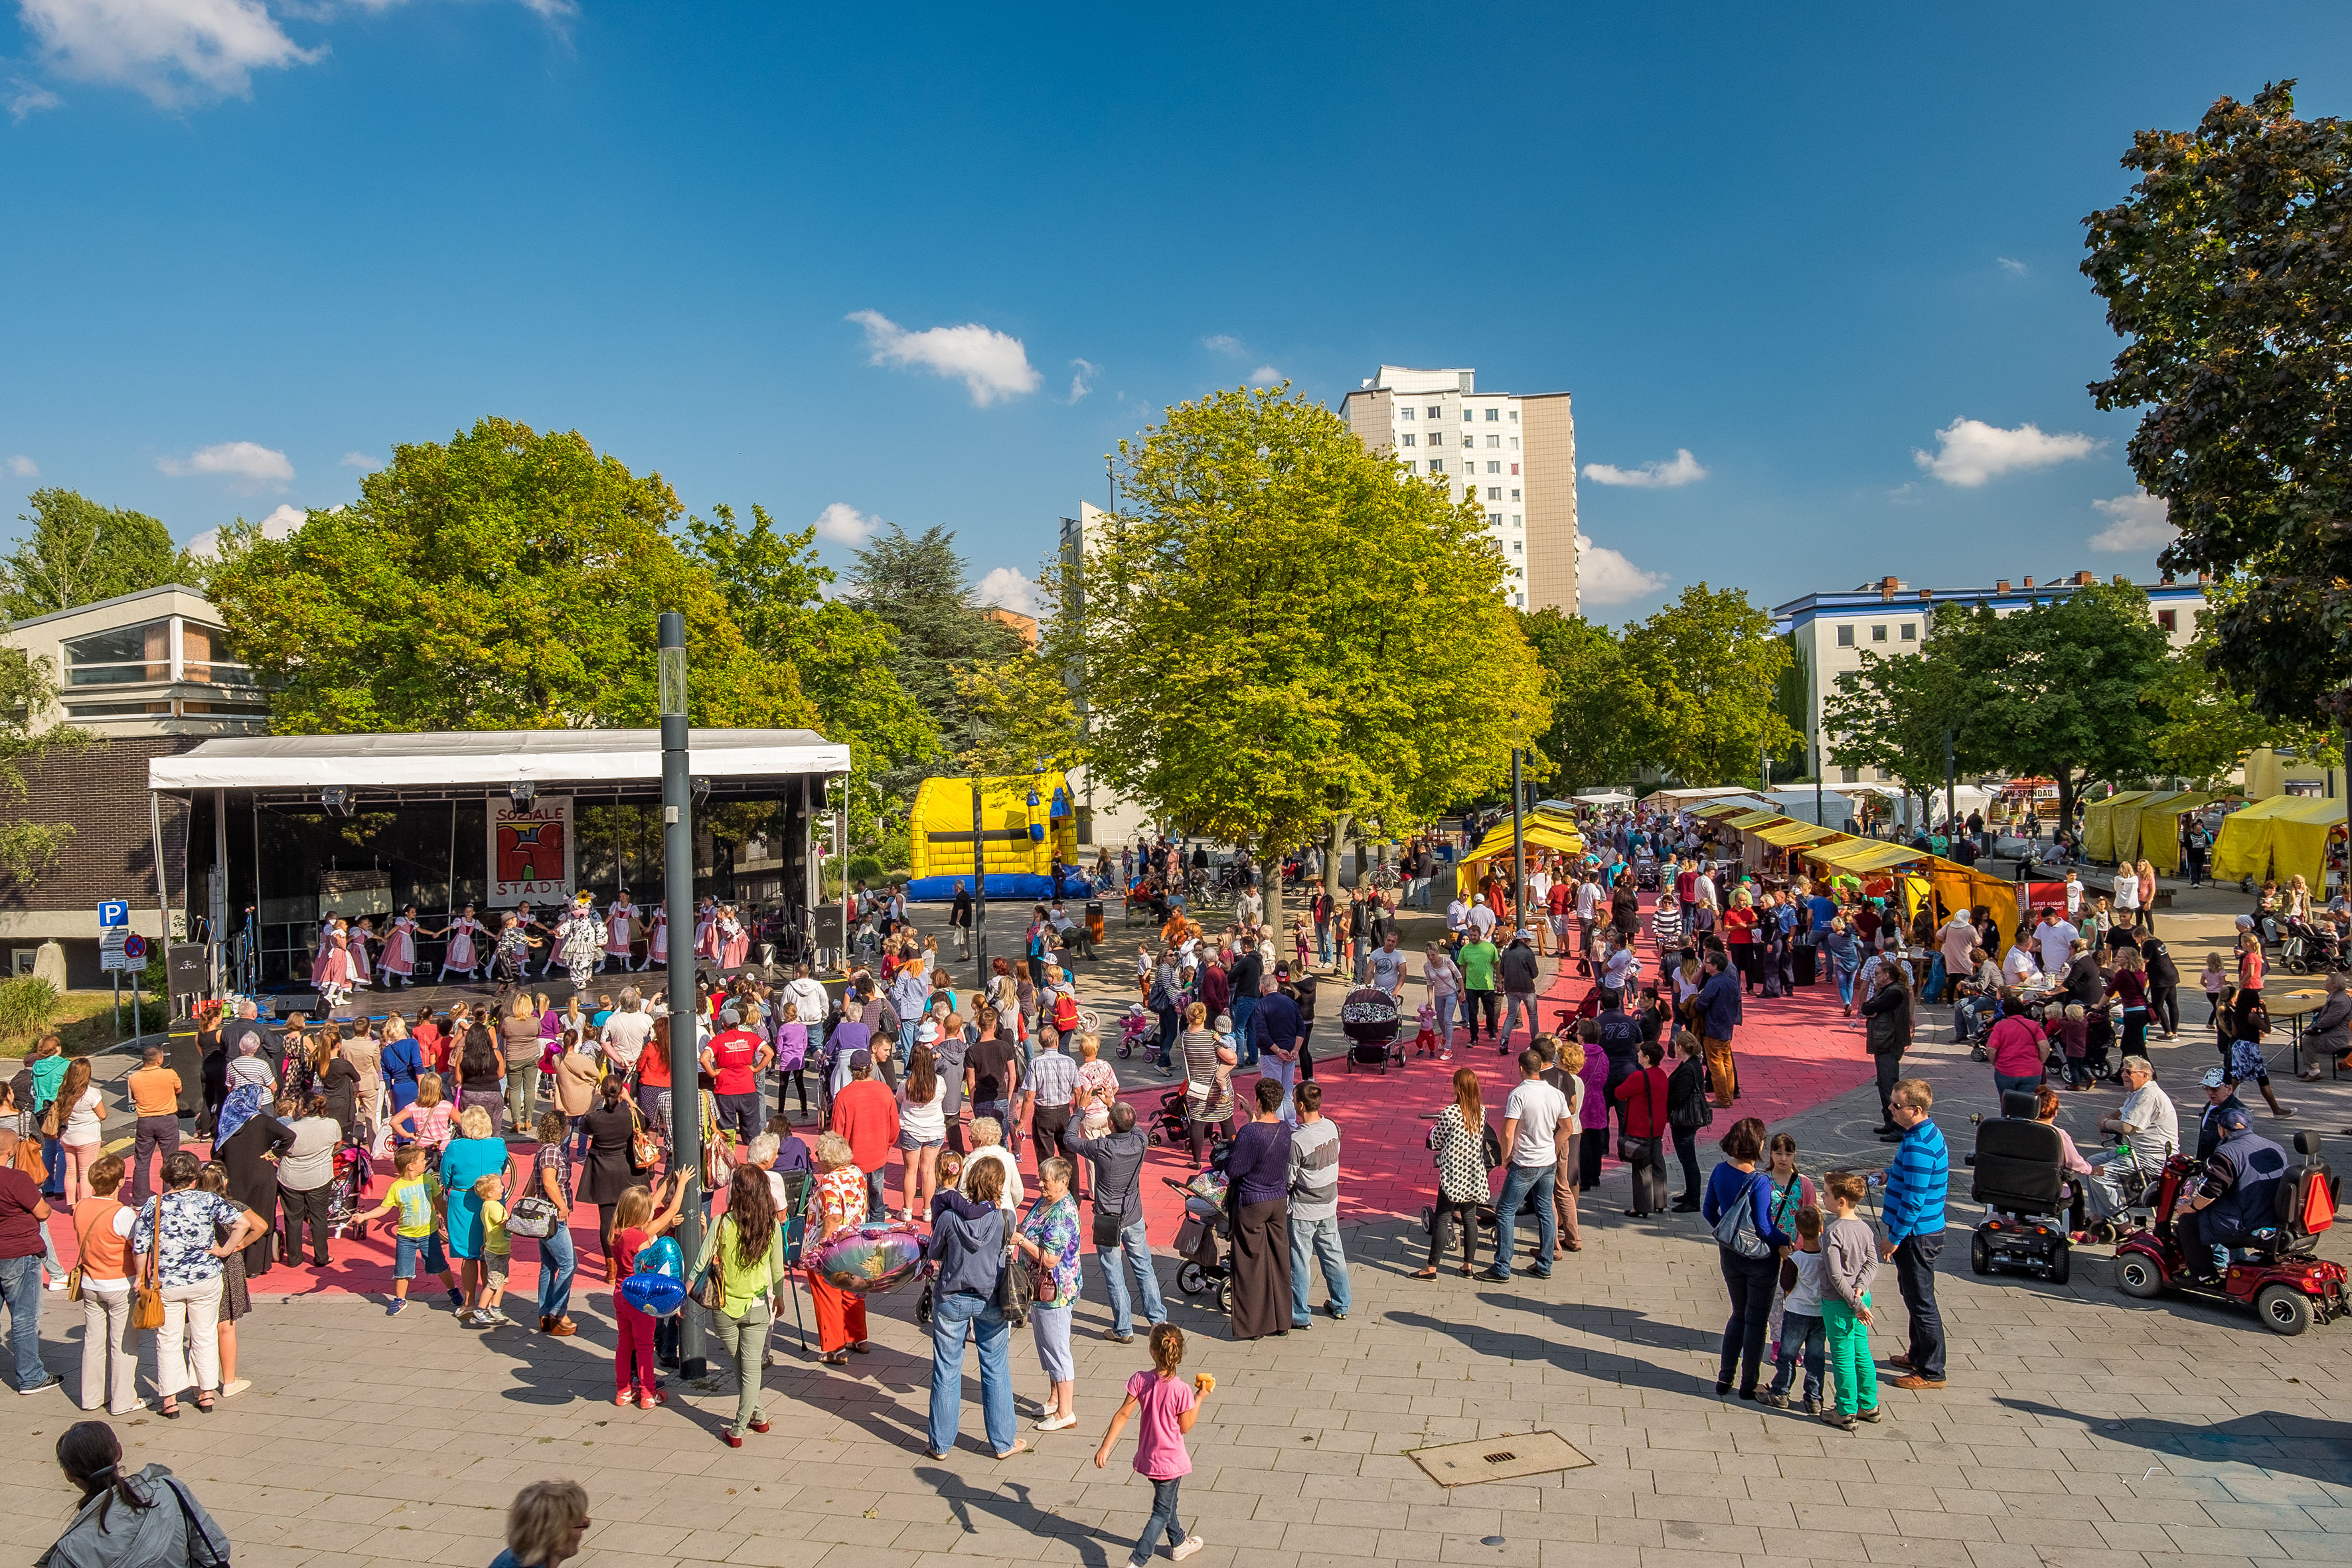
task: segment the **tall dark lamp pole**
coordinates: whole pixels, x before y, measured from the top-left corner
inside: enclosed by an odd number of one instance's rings
[[[687,664],[684,617],[677,612],[662,612],[658,618],[657,684],[662,748],[666,915],[668,933],[668,1025],[673,1105],[671,1131],[674,1169],[688,1173],[678,1240],[688,1259],[699,1255],[704,1224],[698,1091],[699,1047],[696,1012],[696,956],[692,942],[694,901]],[[707,1374],[703,1326],[694,1310],[681,1315],[679,1352],[682,1376],[696,1380]]]
[[[1511,759],[1514,868],[1513,888],[1514,933],[1524,928],[1525,917],[1523,896],[1525,887],[1523,797],[1521,751],[1514,748]]]

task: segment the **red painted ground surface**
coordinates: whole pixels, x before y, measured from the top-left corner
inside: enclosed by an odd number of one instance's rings
[[[1479,1072],[1487,1105],[1496,1112],[1517,1076],[1516,1054],[1528,1041],[1522,1028],[1509,1058],[1459,1039],[1451,1064],[1417,1057],[1385,1075],[1349,1070],[1342,1056],[1318,1060],[1318,1081],[1324,1085],[1324,1112],[1341,1125],[1343,1219],[1384,1215],[1414,1215],[1434,1194],[1434,1170],[1423,1145],[1429,1117],[1449,1101],[1452,1070],[1466,1064]],[[1742,1082],[1738,1113],[1776,1122],[1872,1079],[1857,1022],[1843,1019],[1834,987],[1825,982],[1770,1002],[1751,997],[1735,1040]],[[291,1295],[355,1292],[382,1296],[391,1289],[391,1248],[387,1239],[373,1232],[364,1238],[338,1240],[329,1268],[277,1267],[250,1284],[256,1294]],[[1159,1179],[1190,1174],[1188,1152],[1180,1143],[1154,1150],[1145,1170],[1145,1194],[1152,1237],[1163,1249],[1175,1233],[1181,1200]],[[537,1276],[537,1243],[516,1240],[508,1313],[530,1323]],[[574,1238],[582,1259],[579,1289],[604,1290],[593,1208],[575,1212]],[[1575,1005],[1592,984],[1573,974],[1552,977],[1542,997],[1542,1015],[1548,1026],[1559,1007]],[[1131,1100],[1144,1115],[1173,1084],[1136,1085]],[[1642,939],[1646,973],[1657,974],[1656,956],[1646,929]],[[70,1261],[71,1226],[58,1226],[59,1243]],[[1034,1170],[1024,1137],[1022,1162],[1025,1173]],[[888,1186],[894,1203],[900,1190],[895,1167]],[[379,1174],[370,1198],[379,1196],[388,1179]],[[1251,1079],[1244,1078],[1235,1087],[1245,1100]],[[1337,1051],[1318,1035],[1318,1050]]]

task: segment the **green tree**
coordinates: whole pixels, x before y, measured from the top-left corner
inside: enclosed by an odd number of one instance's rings
[[[229,539],[210,588],[236,647],[270,687],[273,727],[281,733],[650,725],[657,714],[653,653],[657,613],[681,610],[688,625],[692,716],[697,723],[747,726],[814,724],[817,716],[787,666],[761,657],[746,641],[712,575],[682,552],[667,529],[682,509],[659,475],[637,476],[575,433],[538,432],[513,421],[488,417],[446,442],[397,446],[389,467],[362,479],[360,499],[341,511],[316,511],[287,540],[268,541],[246,529]]]
[[[893,674],[898,633],[888,622],[866,609],[824,594],[836,575],[815,558],[814,527],[792,532],[780,530],[763,508],[754,504],[748,527],[728,505],[717,505],[709,521],[691,517],[687,523],[689,554],[715,581],[737,626],[752,651],[790,669],[814,710],[821,731],[849,745],[856,778],[865,782],[938,757],[941,741],[931,719]],[[854,787],[849,793],[850,838],[860,847],[876,842],[877,802],[869,790]]]
[[[886,623],[895,634],[887,668],[942,736],[962,736],[970,727],[958,704],[956,669],[1013,656],[1024,647],[1017,631],[987,615],[972,599],[964,564],[950,531],[935,525],[914,536],[892,524],[856,552],[846,576],[852,603]],[[930,769],[910,764],[886,780],[886,787],[907,789]]]
[[[2110,377],[2089,387],[2101,409],[2147,408],[2127,452],[2135,474],[2181,531],[2160,557],[2167,568],[2245,574],[2245,591],[2215,614],[2204,660],[2258,714],[2300,722],[2324,709],[2343,719],[2352,671],[2352,269],[2344,263],[2345,237],[2352,228],[2352,126],[2338,119],[2297,120],[2290,80],[2267,85],[2250,103],[2218,99],[2194,131],[2140,131],[2121,163],[2139,176],[2126,200],[2086,217],[2088,255],[2082,264],[2125,343]]]
[[[1824,704],[1822,721],[1829,761],[1841,766],[1880,768],[1913,795],[1932,797],[1940,790],[1945,777],[1948,736],[1952,739],[1954,776],[1980,770],[1982,763],[1974,752],[1960,752],[1966,697],[1956,640],[1937,637],[1939,616],[1932,616],[1919,653],[1884,657],[1864,649],[1859,668],[1841,673]]]
[[[89,732],[48,721],[58,695],[55,668],[47,658],[31,657],[20,648],[0,647],[0,796],[21,807],[31,793],[26,769],[52,755],[71,755],[86,748],[93,739]],[[40,824],[20,818],[0,821],[0,874],[20,887],[31,887],[50,870],[77,829],[69,823]]]
[[[1654,697],[1649,759],[1683,784],[1700,786],[1759,778],[1762,751],[1780,752],[1801,742],[1777,706],[1780,679],[1790,658],[1786,639],[1774,635],[1770,614],[1750,604],[1742,590],[1712,591],[1702,582],[1685,588],[1678,599],[1624,634],[1625,655],[1637,679]]]
[[[2271,747],[2329,767],[2340,765],[2341,734],[2332,723],[2274,721],[2263,716],[2212,672],[2216,657],[2215,608],[2236,605],[2252,584],[2236,577],[2216,581],[2206,590],[2210,609],[2200,616],[2196,637],[2179,655],[2167,658],[2147,697],[2165,715],[2149,745],[2160,772],[2208,784],[2221,780],[2255,747]]]
[[[2164,710],[2147,695],[2162,679],[2169,645],[2152,619],[2146,593],[2131,584],[2090,584],[2005,617],[1985,606],[1937,616],[1934,635],[1949,642],[1960,711],[1959,745],[1969,754],[2012,773],[2050,776],[2059,786],[2061,820],[2070,822],[2076,795],[2084,783],[2144,779],[2158,771],[2149,741],[2164,723]]]
[[[1517,614],[1518,626],[1540,661],[1552,723],[1535,742],[1539,773],[1564,794],[1586,786],[1612,785],[1629,780],[1644,762],[1656,719],[1652,694],[1633,672],[1620,637],[1608,627],[1549,608]]]
[[[1084,746],[1074,698],[1060,667],[1035,651],[1024,648],[1012,656],[957,668],[953,673],[965,742],[956,759],[960,766],[986,774],[1028,773],[1037,769],[1066,770],[1083,761]]]
[[[1508,777],[1510,753],[1549,722],[1540,666],[1505,601],[1505,563],[1486,537],[1482,510],[1367,451],[1334,413],[1284,388],[1221,392],[1175,408],[1135,447],[1122,446],[1124,510],[1108,515],[1074,582],[1049,570],[1046,658],[1054,668],[1084,670],[1087,759],[1097,779],[1169,819],[1254,848],[1267,862],[1327,833],[1336,848],[1354,822],[1405,828]]]
[[[41,616],[191,577],[192,564],[158,520],[144,513],[100,505],[69,489],[37,489],[28,497],[31,510],[17,517],[30,528],[13,552],[0,561],[0,615],[12,621]]]

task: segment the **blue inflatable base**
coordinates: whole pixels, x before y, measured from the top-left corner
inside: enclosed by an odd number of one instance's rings
[[[991,899],[1026,899],[1034,901],[1052,900],[1054,889],[1051,877],[1027,873],[998,873],[986,877],[986,896]],[[910,879],[907,886],[907,897],[917,902],[952,902],[959,879],[969,885],[970,877],[945,876]],[[1091,896],[1087,890],[1092,885],[1075,874],[1065,878],[1065,899]]]

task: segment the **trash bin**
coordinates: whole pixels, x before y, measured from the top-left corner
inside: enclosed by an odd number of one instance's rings
[[[1089,900],[1085,907],[1086,924],[1091,942],[1099,943],[1105,941],[1105,905],[1101,900]]]

